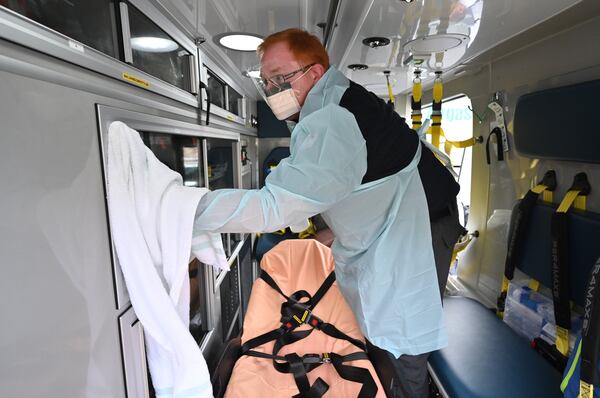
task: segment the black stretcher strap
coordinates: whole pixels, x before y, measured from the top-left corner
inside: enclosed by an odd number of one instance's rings
[[[377,387],[369,371],[363,368],[342,364],[345,362],[362,359],[367,359],[366,346],[362,341],[353,338],[340,331],[334,325],[324,322],[319,318],[312,314],[313,310],[335,281],[335,272],[329,275],[313,296],[304,290],[298,291],[289,296],[285,295],[270,275],[261,269],[260,278],[286,299],[281,308],[282,324],[279,328],[256,337],[243,344],[241,348],[242,354],[261,358],[272,359],[274,368],[280,372],[293,374],[299,393],[295,398],[321,398],[329,388],[328,384],[319,377],[311,386],[306,374],[324,363],[331,363],[342,378],[362,384],[358,398],[373,398],[377,391]],[[283,347],[307,337],[315,328],[332,337],[346,340],[363,351],[343,356],[334,353],[316,354],[307,354],[301,357],[294,353],[283,356],[277,354]],[[252,349],[274,340],[275,341],[271,355]],[[299,331],[294,330],[302,324],[309,324],[313,329]]]
[[[540,195],[530,190],[526,194],[515,210],[516,212],[513,219],[513,228],[509,239],[505,264],[505,270],[504,274],[508,280],[512,280],[518,259],[521,257],[526,235],[529,228],[532,211]],[[545,174],[540,184],[549,187],[545,190],[554,191],[556,187],[556,174],[554,170],[548,170]]]
[[[567,212],[561,212],[559,205],[559,210],[553,213],[551,221],[552,253],[552,291],[554,306],[554,310],[556,325],[570,331],[571,325],[570,298],[569,279],[570,268],[569,259],[569,217]],[[584,196],[588,195],[591,189],[585,173],[579,173],[575,176],[573,184],[567,192],[576,191],[580,191],[579,195]]]
[[[377,387],[370,373],[367,369],[343,364],[344,360],[343,357],[333,353],[331,353],[331,362],[340,376],[345,379],[363,384],[359,393],[358,398],[367,398],[374,397],[377,391]]]
[[[590,276],[586,290],[584,313],[584,318],[582,330],[581,369],[580,379],[597,387],[600,386],[600,375],[597,367],[600,360],[600,291],[600,259],[599,257],[590,273]]]
[[[552,292],[556,325],[570,331],[571,325],[569,283],[569,247],[568,240],[569,236],[568,225],[568,213],[553,213],[551,223],[552,249]]]

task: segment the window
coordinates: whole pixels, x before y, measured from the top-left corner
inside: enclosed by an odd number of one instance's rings
[[[158,78],[182,89],[190,91],[191,72],[190,61],[192,55],[147,17],[134,7],[130,5],[128,9],[130,33],[130,44],[132,52],[132,65]]]
[[[234,145],[234,141],[212,138],[207,138],[207,152],[208,170],[209,188],[212,190],[226,188],[234,188]]]
[[[213,72],[209,70],[208,73],[208,88],[210,103],[223,109],[226,109],[225,102],[225,90],[226,86]]]
[[[118,49],[117,28],[115,15],[116,11],[114,0],[96,0],[92,1],[86,0],[7,0],[0,3],[10,9],[60,33],[113,57],[118,58]]]
[[[207,322],[208,313],[205,282],[204,277],[204,269],[208,266],[195,259],[189,264],[188,271],[190,286],[190,310],[189,315],[190,319],[189,328],[190,332],[198,344],[201,344],[202,340],[208,331],[209,329]]]
[[[144,143],[149,147],[159,160],[173,170],[179,173],[183,178],[183,185],[193,187],[201,187],[205,186],[203,161],[202,142],[200,138],[196,137],[157,133],[142,133]]]
[[[206,138],[207,153],[208,173],[208,185],[211,190],[227,188],[235,188],[235,166],[234,161],[235,141],[213,138]],[[222,238],[225,251],[228,257],[232,255],[241,239],[241,234],[222,234]]]
[[[210,103],[215,106],[241,117],[244,115],[243,108],[243,96],[220,78],[210,69],[207,68],[207,90],[209,95]]]
[[[470,109],[471,105],[471,100],[465,95],[442,102],[442,127],[446,137],[452,141],[459,141],[468,139],[473,136],[473,117]],[[460,191],[457,198],[459,210],[459,217],[462,225],[466,225],[470,207],[471,185],[472,147],[462,149],[460,148],[452,148],[450,156],[455,170],[458,175],[458,181],[461,187]],[[431,105],[422,108],[423,116],[423,121],[431,118]],[[442,150],[445,140],[442,136],[440,146]],[[431,143],[431,137],[429,134],[428,139]]]
[[[228,86],[227,88],[228,92],[228,110],[232,113],[242,117],[242,108],[243,104],[242,101],[243,97],[236,91],[232,88]]]

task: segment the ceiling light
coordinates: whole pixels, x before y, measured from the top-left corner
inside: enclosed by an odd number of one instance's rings
[[[422,36],[405,43],[404,48],[405,51],[415,54],[421,54],[438,53],[450,50],[468,42],[469,36],[456,33],[447,33],[443,34],[438,34],[426,36]]]
[[[347,66],[347,67],[353,71],[361,70],[365,70],[368,69],[368,65],[364,64],[351,64]]]
[[[370,37],[363,39],[362,43],[367,46],[374,48],[380,47],[388,45],[390,42],[389,38],[383,37]]]
[[[263,38],[261,36],[257,35],[240,32],[228,32],[228,33],[217,35],[214,39],[216,43],[223,47],[231,50],[240,51],[256,51],[257,47],[263,42]]]
[[[170,52],[175,50],[180,46],[172,40],[164,38],[154,37],[135,37],[131,39],[131,44],[132,48],[141,51],[155,53],[159,53]]]

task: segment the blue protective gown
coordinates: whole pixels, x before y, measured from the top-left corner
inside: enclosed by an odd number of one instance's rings
[[[301,110],[299,122],[292,131],[289,158],[284,159],[268,176],[261,190],[226,189],[207,193],[198,206],[194,231],[243,232],[270,232],[289,226],[302,226],[308,217],[321,214],[336,236],[332,249],[336,264],[336,277],[339,288],[350,305],[364,334],[373,344],[390,352],[397,357],[403,354],[415,355],[444,347],[447,343],[432,246],[427,202],[417,167],[421,152],[420,145],[412,162],[398,173],[366,184],[360,184],[367,168],[367,153],[366,144],[353,114],[338,104],[349,84],[348,78],[332,66],[310,91]]]

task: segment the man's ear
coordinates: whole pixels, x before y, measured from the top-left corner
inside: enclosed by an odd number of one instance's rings
[[[309,72],[311,76],[315,82],[319,80],[326,72],[326,70],[324,66],[318,63],[316,63],[316,64],[312,66]]]

